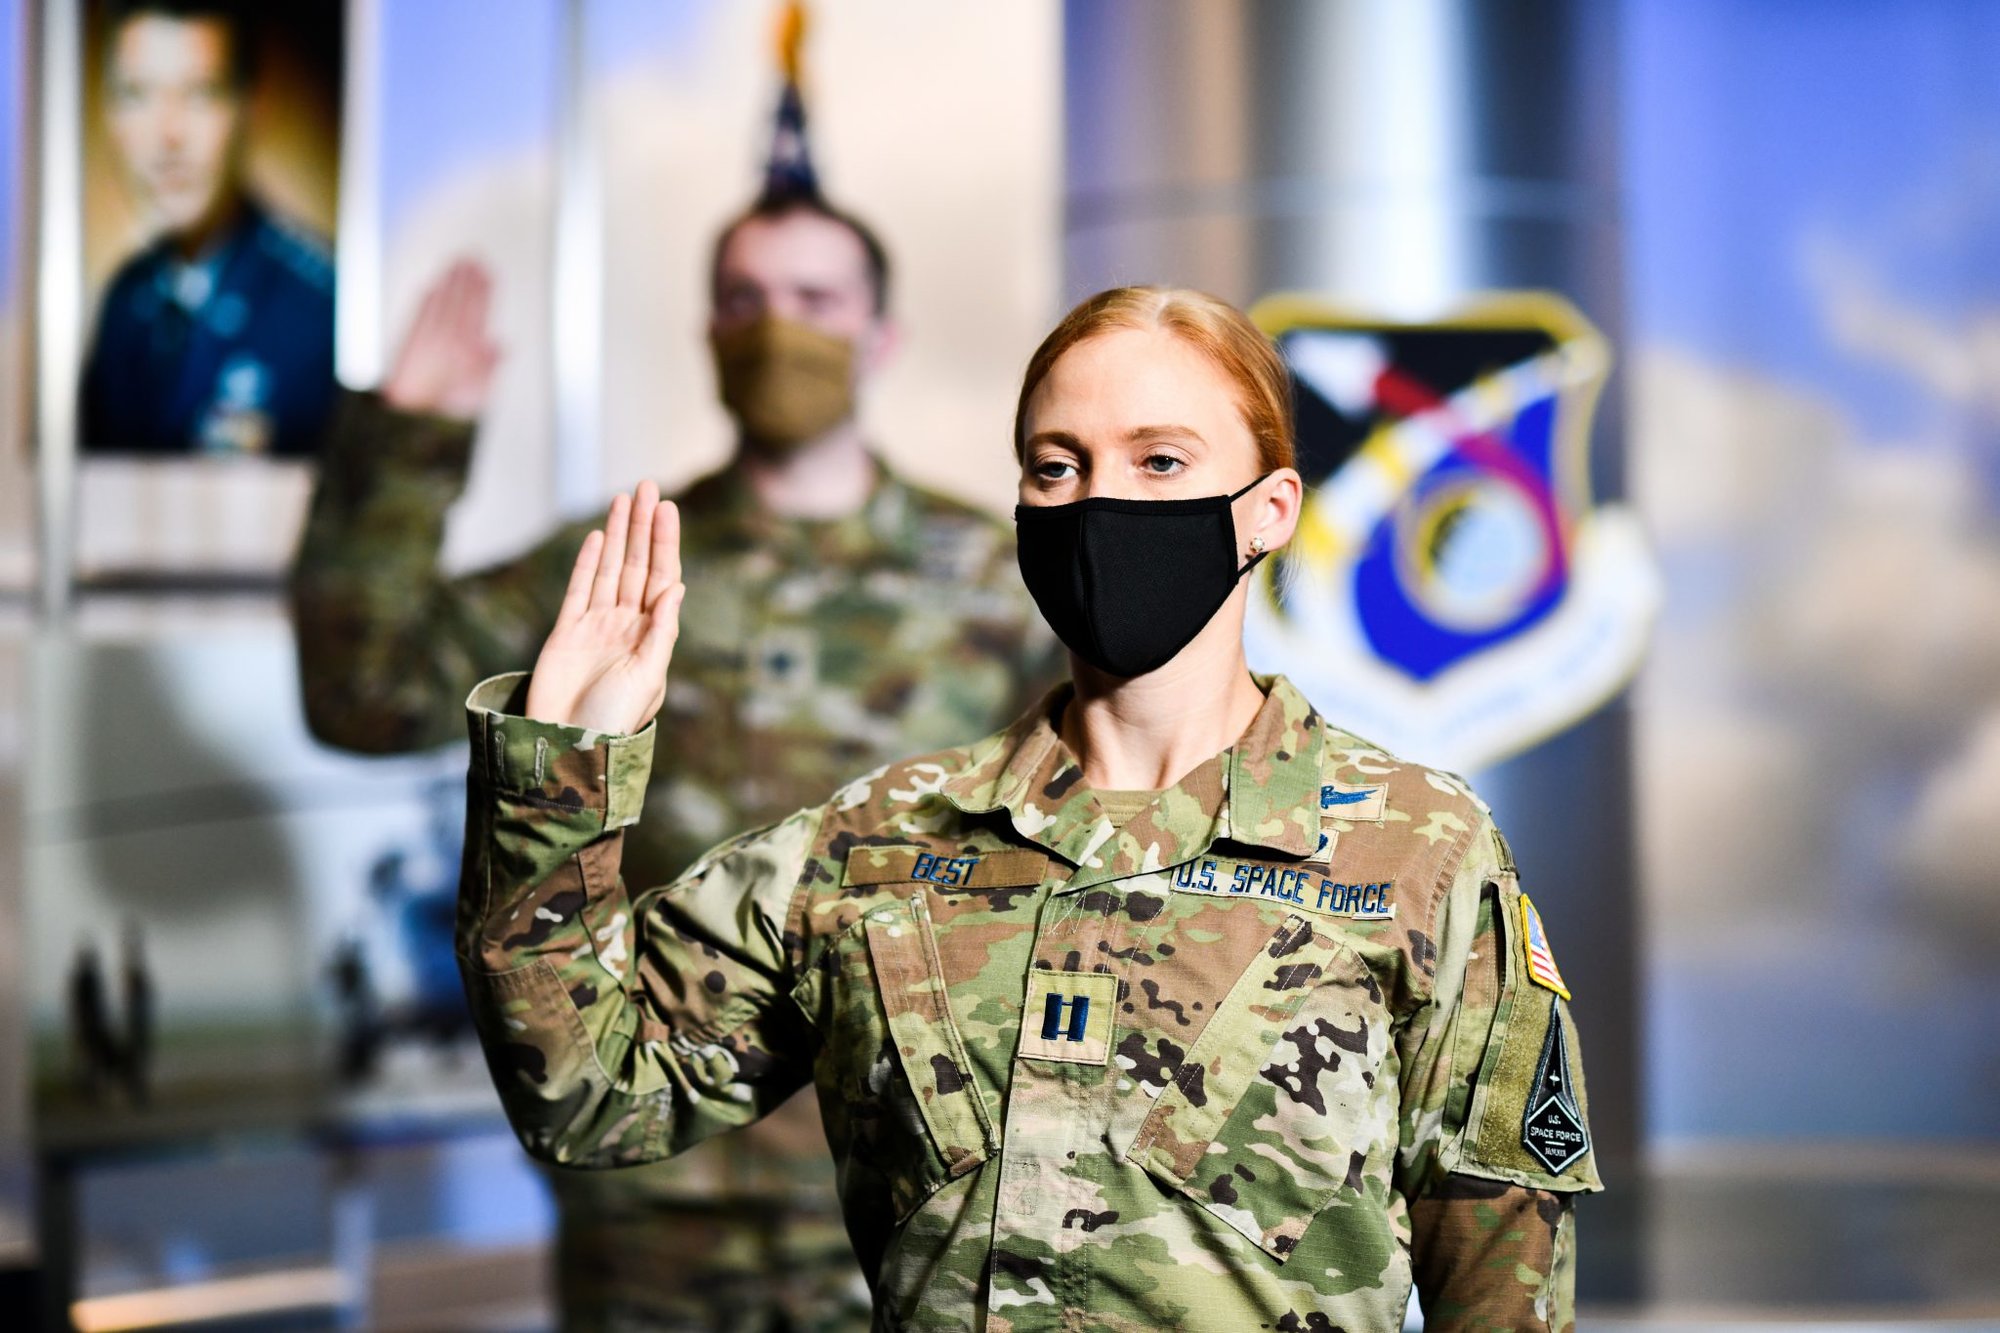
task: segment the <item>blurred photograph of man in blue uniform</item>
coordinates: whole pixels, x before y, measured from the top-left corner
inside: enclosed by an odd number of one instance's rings
[[[81,388],[83,449],[98,454],[307,455],[315,453],[334,397],[334,273],[327,242],[253,197],[244,173],[247,122],[257,46],[247,11],[219,0],[136,0],[117,9],[107,26],[102,83],[105,121],[125,183],[156,236],[113,275],[102,301]]]

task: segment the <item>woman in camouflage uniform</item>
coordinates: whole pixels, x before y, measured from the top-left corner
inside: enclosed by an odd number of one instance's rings
[[[818,1086],[851,1236],[874,1293],[878,1327],[963,1329],[1398,1328],[1413,1283],[1433,1327],[1555,1328],[1571,1323],[1575,1193],[1597,1188],[1568,993],[1489,811],[1456,777],[1399,761],[1322,719],[1285,679],[1251,674],[1241,642],[1249,565],[1292,538],[1303,496],[1291,459],[1288,379],[1273,347],[1232,307],[1194,292],[1123,288],[1072,310],[1030,361],[1016,420],[1022,572],[1072,657],[1073,677],[1000,735],[862,775],[821,805],[719,846],[666,887],[626,886],[618,873],[623,830],[638,821],[681,598],[677,513],[644,486],[588,540],[533,676],[486,681],[468,701],[474,749],[460,954],[496,1082],[524,1146],[543,1159],[585,1167],[652,1160],[756,1118],[806,1081]]]

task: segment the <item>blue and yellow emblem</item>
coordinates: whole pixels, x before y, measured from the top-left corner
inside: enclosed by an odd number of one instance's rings
[[[1401,323],[1350,315],[1306,296],[1273,296],[1251,314],[1276,341],[1294,376],[1301,472],[1309,490],[1298,532],[1278,568],[1261,569],[1248,632],[1254,664],[1287,673],[1331,718],[1410,757],[1449,768],[1479,767],[1574,723],[1622,686],[1638,665],[1658,600],[1658,580],[1635,519],[1624,508],[1594,504],[1587,479],[1591,419],[1611,362],[1606,342],[1572,305],[1547,293],[1497,295],[1440,321]]]

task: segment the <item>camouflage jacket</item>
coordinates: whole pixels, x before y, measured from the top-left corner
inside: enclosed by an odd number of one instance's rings
[[[1433,1328],[1555,1328],[1571,1323],[1574,1192],[1597,1188],[1574,1030],[1548,944],[1485,808],[1455,777],[1402,763],[1325,724],[1281,677],[1246,734],[1114,831],[1053,727],[1061,688],[999,736],[874,771],[818,805],[716,847],[670,885],[637,892],[620,875],[621,846],[638,822],[656,731],[610,737],[515,717],[524,682],[502,677],[472,693],[471,818],[458,926],[460,959],[500,1096],[526,1149],[555,1163],[610,1165],[654,1159],[758,1118],[806,1081],[817,1085],[850,1233],[875,1296],[877,1327],[914,1329],[1397,1328],[1414,1279]]]
[[[725,469],[678,495],[688,594],[664,717],[682,743],[655,770],[648,824],[628,838],[624,864],[637,879],[665,883],[719,838],[816,801],[856,771],[915,751],[961,743],[1001,725],[1061,674],[1059,654],[1018,577],[1009,527],[972,507],[905,483],[885,470],[860,514],[825,522],[773,517],[756,504],[739,474]],[[475,429],[468,423],[391,411],[374,395],[348,395],[337,418],[291,583],[299,666],[308,725],[322,741],[366,753],[397,753],[452,741],[465,692],[484,677],[529,667],[554,621],[578,547],[598,519],[569,525],[511,562],[453,579],[438,570],[447,511],[464,486]]]

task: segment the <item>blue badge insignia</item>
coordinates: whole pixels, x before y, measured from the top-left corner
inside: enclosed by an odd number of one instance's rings
[[[1338,782],[1321,787],[1320,808],[1323,817],[1368,822],[1379,822],[1384,819],[1386,810],[1386,786],[1353,784]]]
[[[214,398],[200,419],[196,433],[200,450],[209,453],[267,453],[275,436],[276,421],[270,406],[275,395],[273,375],[269,367],[250,353],[238,350],[229,356],[218,371]]]
[[[1246,634],[1253,666],[1287,673],[1326,715],[1398,752],[1445,768],[1476,768],[1513,753],[1576,721],[1623,686],[1637,667],[1659,598],[1657,575],[1635,519],[1625,508],[1592,503],[1587,473],[1590,418],[1611,359],[1604,341],[1574,308],[1552,295],[1498,296],[1442,321],[1407,324],[1345,315],[1304,297],[1270,297],[1251,312],[1285,354],[1294,376],[1300,468],[1309,490],[1296,535],[1284,554],[1285,579],[1270,561],[1258,574]]]
[[[1017,1054],[1027,1058],[1093,1065],[1108,1063],[1120,979],[1110,973],[1067,973],[1034,968],[1029,976]]]

